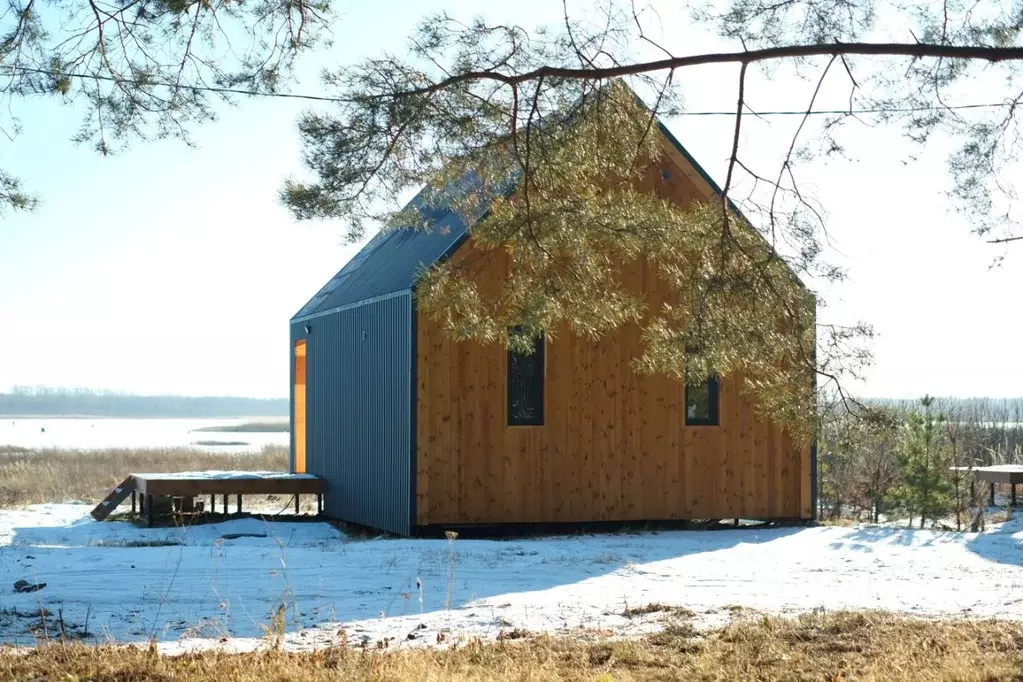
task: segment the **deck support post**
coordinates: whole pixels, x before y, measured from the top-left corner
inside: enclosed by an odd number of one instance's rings
[[[215,494],[211,494],[210,504],[209,511],[211,514],[215,513],[216,507],[216,496]]]
[[[147,494],[145,497],[146,523],[148,527],[153,525],[153,495]]]
[[[317,505],[317,513],[318,515],[322,514],[323,508],[323,497],[322,493],[316,493]]]
[[[1017,507],[1016,494],[1016,483],[1011,483],[1011,507]]]
[[[228,513],[228,494],[225,493],[223,496],[223,512],[226,516]]]
[[[297,516],[300,512],[300,495],[296,493],[295,496],[295,513]]]
[[[995,506],[995,484],[992,480],[989,485],[990,506]]]
[[[133,516],[136,512],[137,502],[137,492],[133,490],[131,494],[132,508],[132,512]]]
[[[236,506],[236,510],[239,515],[242,511],[242,494],[239,493],[237,496]]]

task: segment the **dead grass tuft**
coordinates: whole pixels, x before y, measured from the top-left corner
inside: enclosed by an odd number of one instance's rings
[[[641,606],[633,607],[626,607],[622,613],[622,616],[630,619],[638,616],[656,613],[664,613],[679,617],[690,618],[695,615],[691,610],[684,607],[665,604],[658,602],[652,602]]]
[[[818,523],[823,526],[846,527],[858,527],[864,524],[863,520],[850,516],[829,517],[818,519]]]
[[[477,641],[443,650],[380,651],[341,645],[313,652],[291,653],[273,649],[247,654],[209,652],[170,657],[157,655],[147,647],[88,647],[76,644],[42,646],[24,655],[0,650],[0,680],[45,679],[177,681],[181,680],[250,682],[287,679],[302,682],[318,682],[337,679],[386,681],[410,680],[467,682],[488,679],[547,681],[560,680],[857,680],[972,681],[1019,680],[1023,671],[1023,622],[927,621],[898,617],[883,613],[836,613],[787,619],[757,617],[696,637],[665,637],[663,633],[641,639],[589,642],[544,636],[486,644]]]
[[[113,449],[100,451],[50,450],[33,451],[10,449],[0,452],[0,507],[14,507],[37,503],[79,501],[94,503],[100,500],[129,473],[138,472],[154,473],[197,470],[286,470],[288,466],[288,448],[271,446],[258,453],[240,454],[211,453],[189,448],[149,449]]]
[[[702,647],[702,635],[689,621],[679,621],[667,624],[663,629],[649,636],[649,642],[656,646],[667,647],[682,652],[694,652]]]
[[[1013,513],[1011,508],[1008,507],[987,513],[986,522],[994,524],[999,524],[1011,521],[1013,517]]]
[[[520,628],[514,628],[507,631],[502,631],[499,633],[497,638],[499,641],[525,639],[531,637],[533,633],[528,630]]]

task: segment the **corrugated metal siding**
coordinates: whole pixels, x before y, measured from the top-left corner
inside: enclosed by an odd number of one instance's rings
[[[304,331],[305,323],[292,323],[292,342],[303,337],[307,339],[307,471],[327,479],[324,512],[331,517],[405,535],[409,534],[412,516],[411,391],[411,318],[412,302],[410,293],[316,318],[310,322],[310,333]]]

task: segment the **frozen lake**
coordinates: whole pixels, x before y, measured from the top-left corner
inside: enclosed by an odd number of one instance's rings
[[[196,431],[203,428],[228,426],[256,422],[285,422],[287,418],[152,418],[20,418],[0,417],[0,446],[7,445],[37,449],[47,448],[78,449],[192,447],[214,452],[247,452],[260,451],[266,445],[288,446],[289,432],[260,433],[250,432]],[[226,442],[244,443],[244,445],[225,445]],[[199,442],[216,443],[200,445]]]

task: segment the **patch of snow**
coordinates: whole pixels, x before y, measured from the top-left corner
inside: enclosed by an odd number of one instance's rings
[[[257,480],[282,478],[305,479],[316,479],[316,475],[308,474],[299,474],[277,471],[231,471],[209,470],[202,471],[163,473],[136,473],[132,475],[151,480],[206,479]]]
[[[252,518],[178,528],[139,528],[124,522],[95,522],[88,515],[89,505],[41,505],[25,510],[0,511],[0,642],[32,643],[25,619],[9,617],[11,612],[61,612],[65,621],[82,625],[88,614],[90,634],[123,642],[157,638],[168,652],[210,645],[240,651],[258,646],[274,613],[284,603],[288,627],[286,646],[297,649],[329,645],[343,628],[351,644],[394,638],[390,646],[418,646],[476,636],[491,638],[512,628],[576,634],[598,629],[628,636],[660,626],[662,613],[627,619],[622,611],[654,602],[687,607],[696,613],[696,625],[708,628],[728,621],[732,604],[768,613],[789,614],[817,609],[878,608],[924,616],[961,616],[1023,619],[1023,522],[1014,520],[979,535],[875,526],[655,532],[510,540],[352,540],[329,524],[317,522],[267,522]],[[11,586],[19,579],[48,585],[36,593],[17,594]]]

